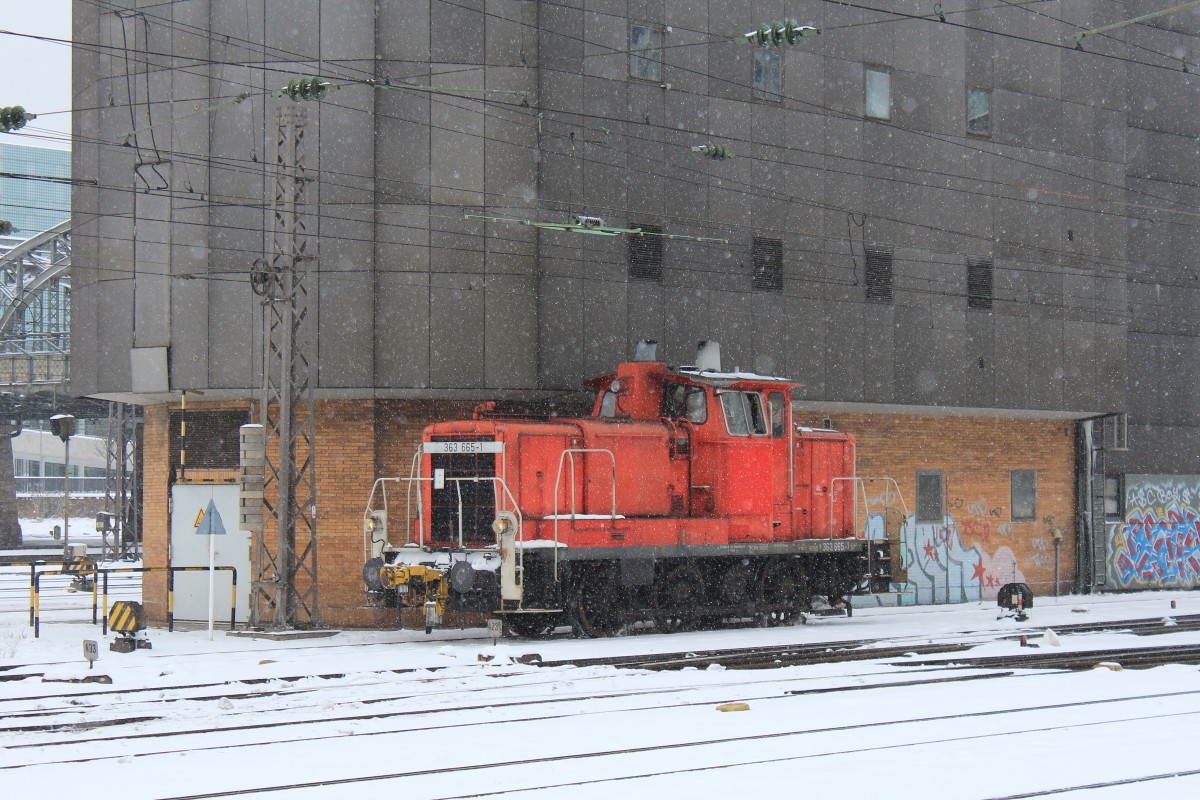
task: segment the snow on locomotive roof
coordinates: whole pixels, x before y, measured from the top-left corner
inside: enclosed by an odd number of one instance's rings
[[[770,376],[747,372],[719,372],[711,370],[701,370],[691,366],[684,366],[677,369],[678,373],[697,378],[723,382],[731,382],[743,380],[792,383],[790,379],[778,376]]]

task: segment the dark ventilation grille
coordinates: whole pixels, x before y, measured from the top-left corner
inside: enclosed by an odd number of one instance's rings
[[[250,422],[247,410],[203,411],[189,410],[186,415],[187,431],[187,467],[189,471],[193,469],[222,470],[235,470],[239,467],[240,427]],[[169,447],[172,467],[178,467],[180,460],[181,411],[172,411],[170,415]]]
[[[493,453],[458,453],[454,454],[431,454],[431,471],[444,470],[444,487],[440,489],[431,487],[427,488],[430,499],[430,542],[438,547],[457,546],[460,539],[465,544],[479,545],[495,542],[495,535],[490,527],[496,516],[495,498],[497,485],[491,480],[454,480],[458,478],[492,478],[496,476],[497,455]],[[432,441],[495,441],[492,437],[461,438],[437,436]]]
[[[783,245],[781,239],[754,237],[752,245],[753,279],[753,288],[757,290],[770,291],[782,291],[783,285]]]
[[[631,223],[630,227],[642,229],[643,234],[632,234],[628,235],[629,245],[629,276],[633,279],[660,282],[662,278],[663,250],[663,226],[657,225]]]
[[[967,259],[967,304],[970,309],[990,310],[993,306],[993,262],[989,259]]]
[[[893,253],[888,249],[868,247],[866,251],[866,275],[865,288],[867,301],[879,303],[891,303],[893,299]]]

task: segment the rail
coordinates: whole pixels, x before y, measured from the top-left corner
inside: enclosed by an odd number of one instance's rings
[[[64,480],[62,476],[16,476],[15,481],[17,495],[41,495],[62,496]],[[69,479],[68,486],[72,495],[86,494],[103,495],[105,491],[106,477],[79,477],[73,476]]]
[[[565,462],[570,466],[571,494],[571,507],[569,516],[573,520],[577,517],[575,488],[576,484],[575,461],[574,454],[606,454],[610,459],[612,466],[611,492],[612,490],[610,520],[615,521],[617,517],[616,508],[616,465],[615,456],[610,449],[599,448],[565,448],[561,454],[555,481],[554,496],[554,579],[556,583],[559,579],[559,520],[561,516],[559,506],[561,494],[560,487]]]
[[[423,484],[434,482],[432,477],[389,477],[376,479],[369,497],[364,516],[364,564],[370,557],[370,545],[375,542],[373,530],[368,540],[368,524],[374,511],[382,510],[387,518],[388,508],[387,485],[391,483],[407,483],[410,501],[415,485],[418,501],[417,519],[419,532],[418,541],[419,547],[424,547],[424,532],[421,488]],[[492,483],[497,513],[511,510],[517,518],[519,541],[523,543],[523,515],[511,491],[502,477],[492,476],[443,477],[444,482],[454,482],[456,486],[456,496],[458,500],[459,546],[463,547],[463,534],[462,529],[463,509],[461,493],[457,489],[461,483]],[[375,509],[377,494],[381,500],[382,509]]]
[[[880,478],[855,476],[851,477],[833,477],[830,487],[830,538],[833,538],[835,498],[838,482],[852,482],[861,490],[865,513],[869,514],[870,502],[866,494],[866,482],[882,482],[891,484],[895,491],[895,496],[904,512],[906,521],[909,516],[909,511],[897,483],[893,478],[887,477]],[[889,490],[883,497],[882,501],[885,508],[889,506],[892,495]],[[858,495],[853,495],[855,505],[854,512],[856,525],[858,513]]]

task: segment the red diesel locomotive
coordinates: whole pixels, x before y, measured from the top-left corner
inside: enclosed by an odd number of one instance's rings
[[[681,631],[723,620],[756,620],[765,624],[788,624],[810,611],[850,612],[850,594],[888,586],[888,542],[856,537],[854,438],[847,433],[794,426],[790,398],[795,384],[779,378],[719,371],[719,357],[702,356],[697,366],[674,370],[654,358],[653,343],[641,343],[638,358],[586,383],[597,391],[592,416],[582,418],[498,416],[490,402],[477,409],[472,419],[428,425],[410,477],[377,480],[365,517],[365,581],[370,597],[391,607],[425,607],[427,630],[448,610],[492,613],[520,635],[537,635],[568,624],[587,637],[613,635],[628,623],[650,620],[662,631]],[[388,515],[413,521],[403,546],[388,542]]]

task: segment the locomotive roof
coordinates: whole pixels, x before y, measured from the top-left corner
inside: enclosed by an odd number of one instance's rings
[[[675,374],[686,376],[698,382],[724,387],[743,382],[777,383],[782,384],[793,384],[794,382],[787,378],[776,376],[770,376],[747,372],[724,372],[708,370],[701,370],[694,367],[684,366],[675,370]]]
[[[795,386],[795,382],[787,378],[740,371],[732,372],[699,369],[693,366],[685,366],[673,368],[662,362],[655,362],[655,374],[661,378],[681,379],[686,382],[723,388],[728,388],[742,383],[772,384],[790,387]],[[619,372],[610,372],[585,380],[583,385],[598,389],[603,387],[618,376]]]

